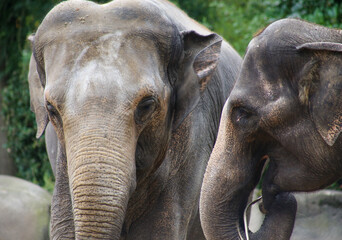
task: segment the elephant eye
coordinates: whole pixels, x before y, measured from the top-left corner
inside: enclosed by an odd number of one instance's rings
[[[46,108],[50,117],[50,118],[55,116],[58,115],[58,112],[56,108],[48,101],[46,101]]]
[[[253,114],[245,108],[243,107],[234,107],[232,111],[232,121],[236,123],[241,124],[245,123],[245,121]]]
[[[46,108],[48,112],[52,112],[56,111],[55,107],[48,101],[46,101]]]
[[[48,101],[46,100],[45,104],[46,110],[47,110],[49,119],[54,126],[58,128],[59,128],[63,125],[61,115],[60,117],[60,113],[55,106]]]
[[[154,97],[149,97],[142,99],[140,103],[139,103],[135,112],[135,119],[137,123],[143,123],[151,117],[157,106],[157,103]]]

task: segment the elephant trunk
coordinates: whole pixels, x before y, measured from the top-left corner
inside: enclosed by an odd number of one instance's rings
[[[218,136],[206,170],[201,191],[200,204],[200,214],[202,227],[205,234],[206,239],[238,239],[238,228],[242,223],[241,218],[249,196],[254,186],[248,184],[250,175],[245,171],[242,171],[246,167],[242,165],[241,156],[238,156],[238,147],[231,130],[230,123],[227,119],[227,106],[225,106],[221,119]]]
[[[70,195],[69,182],[67,174],[67,162],[65,152],[64,145],[58,141],[58,152],[56,160],[56,183],[54,189],[52,200],[51,208],[50,229],[50,239],[52,240],[61,239],[65,240],[67,239],[71,240],[75,239],[74,223],[73,218],[71,198]],[[63,231],[59,230],[63,228]]]
[[[68,174],[69,178],[73,210],[75,231],[75,239],[82,239],[89,238],[94,239],[119,239],[126,212],[127,205],[131,194],[135,188],[135,162],[134,158],[135,150],[135,137],[131,134],[132,130],[123,131],[113,130],[113,125],[111,128],[99,125],[93,128],[88,126],[79,134],[67,137],[70,141],[66,142],[68,162]]]
[[[229,116],[228,117],[227,103],[222,114],[218,137],[207,167],[202,186],[200,201],[200,214],[202,227],[205,234],[206,239],[210,240],[215,239],[240,239],[239,234],[246,240],[243,219],[243,214],[247,204],[249,197],[259,180],[264,162],[260,161],[262,154],[257,152],[250,143],[239,138],[238,132],[234,128]],[[261,228],[255,233],[249,233],[249,239],[289,239],[293,228],[296,210],[296,203],[294,198],[291,194],[285,193],[281,193],[274,197],[274,201],[267,210],[268,212]]]

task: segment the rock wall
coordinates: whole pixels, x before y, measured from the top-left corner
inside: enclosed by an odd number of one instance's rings
[[[0,239],[9,240],[17,240],[21,239],[30,240],[49,240],[49,224],[51,200],[51,194],[37,185],[32,183],[15,177],[0,175]]]

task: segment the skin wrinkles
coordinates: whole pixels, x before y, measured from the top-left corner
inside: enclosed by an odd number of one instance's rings
[[[207,239],[237,238],[237,223],[243,236],[242,212],[245,208],[248,196],[258,182],[261,173],[260,169],[264,163],[259,161],[267,156],[270,160],[269,166],[265,174],[262,187],[264,211],[266,215],[263,225],[257,233],[250,233],[250,239],[290,239],[296,214],[296,203],[294,197],[288,192],[313,191],[326,187],[341,177],[341,150],[340,123],[339,118],[341,110],[336,104],[341,104],[340,96],[334,87],[341,79],[336,67],[341,61],[342,43],[341,32],[296,19],[284,19],[271,24],[255,37],[249,44],[240,75],[224,108],[217,140],[209,161],[203,183],[200,204],[202,224]]]
[[[61,4],[50,12],[41,24],[34,39],[36,58],[46,76],[45,99],[46,112],[36,116],[40,132],[44,131],[44,113],[50,117],[63,148],[65,168],[56,170],[56,177],[64,176],[64,180],[57,185],[69,185],[68,194],[60,196],[58,191],[54,192],[57,206],[72,206],[71,213],[75,239],[82,238],[88,234],[103,239],[187,239],[203,239],[198,214],[198,199],[204,171],[216,136],[220,112],[239,71],[241,60],[237,53],[217,35],[196,24],[174,6],[164,1],[117,0],[107,4],[99,5],[76,0]],[[54,227],[65,220],[56,206],[52,213]],[[105,209],[113,209],[114,214],[107,214]],[[52,233],[52,238],[59,235],[57,230]],[[223,63],[220,56],[230,64]],[[185,65],[188,69],[180,68]]]
[[[151,89],[159,89],[160,86],[154,87],[150,87],[157,83],[161,82],[157,72],[152,75],[157,74],[155,78],[151,76],[151,72],[147,73],[145,69],[138,75],[136,74],[136,70],[128,72],[120,70],[123,66],[127,69],[127,65],[132,70],[138,67],[140,68],[141,64],[139,65],[134,61],[130,61],[125,64],[120,65],[116,68],[112,66],[117,63],[117,57],[111,58],[104,57],[111,54],[111,50],[118,52],[128,52],[120,49],[110,49],[110,51],[106,51],[96,54],[100,56],[103,62],[102,63],[97,60],[93,60],[87,63],[83,63],[88,59],[92,59],[93,55],[90,47],[82,51],[75,62],[73,69],[70,71],[72,76],[69,81],[68,88],[69,90],[67,99],[72,99],[70,103],[66,102],[66,105],[70,106],[68,109],[72,106],[77,107],[74,102],[81,104],[89,98],[89,93],[93,91],[101,91],[92,93],[93,96],[102,95],[103,97],[103,101],[109,101],[111,93],[106,91],[111,88],[122,89],[118,91],[127,91],[127,81],[132,81],[129,79],[133,79],[138,83],[145,84],[144,91],[147,92]],[[140,95],[135,93],[129,93],[129,90],[126,94],[132,97],[128,99],[136,99],[133,95]],[[126,43],[124,47],[126,50],[128,47],[128,51],[133,48]],[[109,40],[122,47],[122,45],[117,43],[115,38]],[[152,57],[147,57],[153,62],[149,63],[154,66],[155,62]],[[107,46],[106,42],[110,36],[106,36],[104,39]],[[108,87],[108,85],[115,85],[115,87]],[[111,76],[115,76],[115,81],[114,81]],[[102,71],[94,71],[102,68]],[[103,85],[103,87],[99,87],[98,84]],[[90,56],[86,55],[90,52]],[[139,55],[139,52],[134,53]],[[145,65],[148,64],[145,60]],[[151,86],[146,85],[151,83]],[[106,47],[103,45],[102,49]],[[122,99],[117,101],[124,101]]]

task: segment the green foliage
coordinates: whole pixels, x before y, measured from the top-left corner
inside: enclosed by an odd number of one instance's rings
[[[39,26],[39,22],[48,11],[53,4],[57,2],[56,0],[51,0],[47,1],[41,0],[36,1],[34,0],[17,1],[7,0],[2,0],[0,3],[0,19],[1,23],[0,32],[0,41],[2,49],[0,53],[0,59],[1,81],[4,81],[13,75],[13,70],[18,69],[19,59],[20,59],[25,46],[25,42],[28,34],[34,31]]]
[[[171,1],[174,2],[177,6],[183,10],[190,16],[208,27],[212,27],[211,26],[207,18],[210,12],[210,2],[212,1],[204,0],[197,0],[193,1],[189,0],[175,0]]]
[[[287,17],[287,16],[300,18],[326,26],[330,27],[334,27],[336,28],[341,27],[342,19],[342,6],[340,0],[295,0],[297,1],[291,0],[279,0],[275,6],[279,9],[277,14],[282,17]]]
[[[211,1],[205,0],[174,0],[175,3],[191,16],[222,36],[242,55],[254,34],[261,30],[273,21],[283,18],[292,17],[304,19],[315,23],[330,27],[342,28],[342,6],[339,0],[268,0],[264,1],[256,0],[215,0]]]
[[[3,51],[0,51],[0,75],[1,83],[6,86],[1,93],[2,99],[2,113],[6,124],[7,140],[6,147],[15,163],[17,171],[17,176],[31,181],[47,188],[51,190],[51,184],[53,185],[54,179],[45,149],[44,138],[36,141],[35,134],[36,129],[34,115],[30,110],[30,106],[27,77],[28,67],[31,52],[27,39],[28,35],[35,31],[39,25],[40,21],[57,0],[43,1],[44,0],[36,1],[31,0],[19,1],[3,0],[0,4],[1,13],[0,18],[2,23],[0,31],[0,41]]]
[[[248,44],[253,37],[256,32],[263,28],[271,22],[270,15],[271,15],[270,11],[273,9],[274,1],[261,1],[257,0],[241,1],[231,0],[233,1],[215,1],[211,4],[212,10],[212,15],[211,19],[215,19],[216,16],[215,12],[219,13],[218,18],[223,20],[221,21],[217,21],[213,24],[214,30],[222,35],[227,41],[231,43],[234,48],[242,55],[243,55]]]
[[[44,177],[53,181],[51,176],[53,176],[45,150],[44,143],[44,139],[37,140],[34,138],[35,134],[35,121],[33,113],[29,111],[29,95],[27,91],[28,87],[27,76],[27,70],[31,52],[23,49],[21,59],[19,62],[18,69],[8,80],[7,87],[2,91],[3,101],[3,112],[5,119],[5,123],[7,126],[7,148],[16,165],[18,178],[19,177],[30,180],[41,185],[45,185]]]
[[[1,46],[0,57],[0,81],[7,86],[1,93],[3,100],[3,114],[5,119],[8,142],[6,148],[10,151],[10,155],[16,163],[18,176],[39,184],[52,191],[54,181],[45,150],[44,139],[35,140],[36,127],[33,113],[30,110],[27,76],[29,59],[31,52],[26,37],[37,29],[42,19],[47,13],[60,0],[1,0],[0,5],[0,42]],[[296,17],[330,27],[342,28],[342,7],[339,0],[268,0],[264,1],[252,0],[173,0],[173,2],[195,19],[224,37],[242,56],[254,34],[265,27],[270,23],[278,19],[288,17]],[[341,184],[336,183],[333,187],[338,188]],[[100,2],[108,2],[105,0],[101,0]]]

